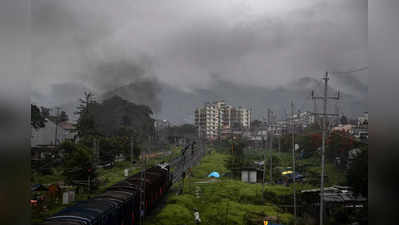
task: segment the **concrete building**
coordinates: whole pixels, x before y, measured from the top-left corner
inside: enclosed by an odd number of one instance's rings
[[[346,125],[339,124],[339,125],[333,128],[332,127],[332,131],[343,131],[347,133],[352,134],[353,132],[353,128],[354,126],[350,124],[344,124]]]
[[[67,140],[74,140],[76,133],[72,124],[68,122],[62,122],[57,125],[53,122],[51,120],[47,120],[47,121],[44,128],[40,128],[36,130],[36,129],[32,128],[31,139],[31,147],[44,146],[57,145]]]
[[[246,128],[246,129],[250,128],[251,117],[251,113],[249,109],[243,108],[240,106],[239,108],[238,106],[239,116],[239,120],[238,120],[241,127]]]
[[[76,136],[77,134],[75,128],[73,124],[69,122],[62,122],[56,125],[55,123],[50,120],[46,120],[45,127],[37,129],[32,128],[31,133],[31,160],[41,160],[45,159],[51,155],[55,156],[55,155],[59,154],[55,151],[57,150],[56,146],[61,143],[68,140],[70,141],[74,141],[78,140]]]
[[[171,126],[171,123],[167,120],[160,120],[158,119],[154,121],[154,128],[159,131],[160,130],[167,128]]]
[[[313,113],[306,111],[304,112],[299,112],[295,114],[294,115],[294,119],[296,126],[302,126],[300,127],[305,128],[309,126],[315,122],[315,117]]]
[[[368,125],[368,112],[364,112],[363,116],[359,117],[358,118],[358,126],[367,125]]]
[[[246,168],[241,170],[241,180],[242,182],[251,183],[257,183],[257,172],[256,168]]]
[[[250,128],[251,114],[250,110],[246,109],[242,107],[234,107],[225,103],[223,100],[211,103],[207,103],[203,106],[196,109],[194,115],[195,120],[195,124],[200,130],[202,136],[212,140],[220,137],[224,130],[237,130],[248,129]]]

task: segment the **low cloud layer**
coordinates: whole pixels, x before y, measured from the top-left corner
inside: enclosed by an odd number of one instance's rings
[[[193,93],[198,90],[213,90],[215,73],[222,80],[230,82],[239,88],[254,87],[273,89],[292,84],[303,78],[319,79],[325,71],[342,71],[367,66],[367,0],[348,1],[344,0],[331,1],[321,0],[299,1],[227,0],[213,1],[209,0],[199,1],[176,0],[170,1],[145,0],[130,1],[126,0],[112,1],[100,0],[95,3],[88,1],[40,0],[32,3],[33,63],[34,78],[33,87],[33,98],[43,104],[51,105],[55,102],[71,101],[77,96],[53,89],[73,84],[82,89],[90,89],[102,96],[124,86],[122,92],[133,100],[137,101],[137,96],[147,96],[143,100],[153,107],[155,111],[161,112],[164,104],[159,96],[160,87],[164,85],[188,93]],[[362,71],[358,73],[332,77],[332,84],[342,89],[363,104],[368,99],[363,97],[368,88],[367,71]],[[76,93],[77,89],[70,89]]]

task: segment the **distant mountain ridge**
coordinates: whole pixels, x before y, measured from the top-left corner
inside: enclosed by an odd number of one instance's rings
[[[321,79],[317,79],[310,77],[302,77],[284,85],[273,87],[261,87],[235,83],[217,78],[216,77],[208,88],[201,88],[195,89],[189,92],[175,88],[173,86],[163,83],[156,83],[157,87],[146,88],[154,83],[144,81],[137,83],[131,83],[107,92],[96,99],[100,100],[107,99],[115,95],[117,95],[129,101],[150,106],[154,113],[155,118],[166,119],[176,124],[193,123],[193,113],[196,107],[202,106],[205,102],[210,102],[218,100],[225,100],[228,104],[250,108],[254,111],[254,119],[262,119],[266,114],[267,108],[270,108],[283,117],[289,110],[289,104],[292,99],[296,109],[302,111],[309,110],[313,110],[313,102],[310,96],[312,90],[315,90],[317,95],[321,95],[323,86]],[[356,95],[346,91],[348,88],[341,91],[341,99],[338,103],[341,112],[350,117],[355,117],[361,115],[364,111],[368,111],[367,104],[367,90],[363,86],[361,94]],[[337,89],[336,87],[329,86],[329,94],[334,95]],[[332,100],[328,110],[334,113],[334,103]],[[77,105],[77,101],[73,104],[64,104],[69,108]],[[321,109],[321,103],[319,100],[317,108]],[[75,110],[66,110],[68,113]]]

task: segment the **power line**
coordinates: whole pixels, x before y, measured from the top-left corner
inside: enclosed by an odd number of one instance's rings
[[[339,71],[329,72],[332,74],[348,74],[358,72],[363,71],[368,69],[368,66],[364,66],[366,67],[362,67],[360,68],[354,69],[347,71]]]

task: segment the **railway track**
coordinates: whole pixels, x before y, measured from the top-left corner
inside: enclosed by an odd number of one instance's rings
[[[195,145],[195,149],[194,150],[188,149],[184,154],[177,157],[173,159],[169,162],[170,167],[173,171],[172,176],[172,183],[174,183],[179,182],[182,178],[183,172],[185,172],[190,168],[191,168],[197,164],[202,158],[206,153],[206,147],[203,145],[202,147],[198,145]]]
[[[169,189],[171,184],[180,181],[183,177],[184,172],[196,165],[206,153],[206,148],[192,144],[187,146],[183,149],[182,155],[173,159],[168,163],[161,163],[133,175],[111,186],[103,193],[87,200],[80,201],[62,210],[46,219],[41,225],[117,225],[121,224],[126,225],[131,225],[142,224],[145,216],[153,210],[158,204],[162,203],[161,199]]]

